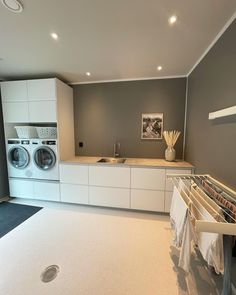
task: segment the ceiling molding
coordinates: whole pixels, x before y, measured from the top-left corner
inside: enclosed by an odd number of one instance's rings
[[[226,23],[224,26],[216,36],[209,46],[207,48],[200,57],[188,73],[187,76],[188,77],[193,71],[197,66],[200,63],[210,50],[220,38],[224,33],[227,29],[233,22],[236,18],[236,10],[233,15],[231,17]]]
[[[117,79],[105,80],[89,81],[77,82],[67,83],[70,85],[90,84],[104,83],[117,82],[121,82],[136,81],[151,80],[168,79],[183,78],[187,78],[187,75],[173,75],[175,76],[170,76],[152,77],[145,77],[139,78],[121,79]]]

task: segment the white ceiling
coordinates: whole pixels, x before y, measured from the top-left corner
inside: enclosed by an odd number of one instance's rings
[[[9,11],[0,3],[0,59],[0,78],[8,79],[57,76],[69,82],[77,82],[122,79],[136,79],[152,77],[187,75],[196,62],[236,10],[236,0],[101,0],[38,0],[21,0],[25,8],[21,14],[16,14]],[[178,18],[177,23],[173,26],[168,25],[168,17],[175,13]],[[55,41],[50,36],[50,32],[56,32],[59,36],[59,40]],[[163,70],[158,72],[156,67],[162,64]],[[86,71],[92,72],[90,78],[85,75]]]

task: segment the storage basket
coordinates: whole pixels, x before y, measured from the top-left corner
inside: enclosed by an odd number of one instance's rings
[[[56,139],[57,137],[57,128],[55,127],[36,127],[37,133],[39,138],[44,139]]]
[[[37,138],[37,133],[35,127],[31,126],[15,126],[14,128],[16,129],[17,135],[18,137],[23,139],[32,138]]]

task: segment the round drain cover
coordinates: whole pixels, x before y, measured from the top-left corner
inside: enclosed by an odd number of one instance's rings
[[[53,265],[49,266],[42,272],[41,277],[42,282],[46,282],[44,283],[50,282],[56,278],[59,271],[59,267],[56,265]]]

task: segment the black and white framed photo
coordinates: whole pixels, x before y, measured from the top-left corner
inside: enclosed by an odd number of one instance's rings
[[[155,140],[162,139],[163,129],[163,113],[150,113],[148,114],[142,114],[142,118],[141,135],[141,139]]]

